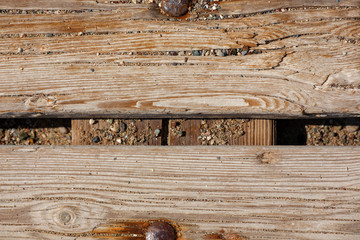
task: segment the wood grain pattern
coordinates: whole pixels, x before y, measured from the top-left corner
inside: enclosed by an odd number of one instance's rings
[[[360,1],[270,1],[258,1],[247,5],[242,1],[222,1],[220,10],[211,14],[228,17],[223,19],[209,20],[201,17],[209,13],[204,10],[196,20],[193,16],[171,22],[149,5],[118,4],[90,1],[43,1],[1,1],[0,6],[0,63],[0,117],[118,117],[195,117],[208,116],[284,118],[289,117],[319,117],[360,116],[360,44]],[[251,49],[248,54],[235,56],[187,56],[195,50],[200,51],[242,49]],[[31,9],[44,9],[43,13],[31,14]],[[27,10],[22,14],[12,14],[13,9]],[[272,11],[280,8],[286,8],[285,12]]]
[[[258,119],[250,119],[242,123],[236,122],[237,119],[233,122],[229,128],[222,127],[221,131],[210,134],[223,139],[223,142],[218,143],[216,140],[211,144],[211,141],[201,141],[202,137],[201,128],[201,122],[205,121],[207,125],[212,125],[212,128],[209,128],[209,131],[216,130],[216,124],[224,125],[225,119],[208,119],[204,120],[194,119],[186,119],[179,122],[178,120],[170,119],[169,124],[168,145],[243,145],[265,145],[263,146],[275,145],[276,133],[274,120]],[[243,134],[237,133],[235,129],[235,128],[239,127],[243,128]],[[224,135],[220,137],[215,135],[220,134]],[[203,130],[203,136],[206,137],[204,133],[206,133]],[[176,127],[178,122],[180,126]],[[179,128],[180,132],[176,130]]]
[[[138,227],[150,220],[163,219],[177,226],[179,239],[316,239],[357,239],[360,235],[360,193],[360,149],[351,147],[171,147],[20,147],[1,146],[0,151],[0,215],[0,239],[99,239],[144,240],[143,233]]]

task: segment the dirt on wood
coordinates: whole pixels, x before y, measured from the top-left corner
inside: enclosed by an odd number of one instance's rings
[[[177,145],[182,142],[180,139],[186,137],[187,134],[192,134],[196,141],[192,141],[193,145],[229,145],[235,140],[233,139],[238,139],[245,134],[246,128],[246,123],[250,121],[247,119],[207,119],[199,120],[200,122],[198,128],[189,132],[189,125],[186,119],[174,119],[176,120],[171,120],[172,122],[169,127],[169,131],[170,137]]]
[[[144,119],[90,119],[86,120],[73,120],[73,131],[80,132],[80,135],[73,135],[73,144],[78,145],[98,145],[102,144],[107,145],[161,145],[161,141],[163,133],[161,129],[162,125],[161,120],[155,119],[150,120]]]

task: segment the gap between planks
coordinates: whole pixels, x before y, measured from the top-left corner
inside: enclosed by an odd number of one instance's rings
[[[174,127],[179,120],[173,119],[159,119],[127,120],[121,120],[122,124],[128,125],[133,124],[136,128],[136,132],[130,133],[128,129],[124,129],[122,133],[119,127],[113,125],[119,125],[118,122],[110,124],[106,119],[96,120],[95,124],[90,124],[88,119],[72,119],[72,145],[103,144],[114,144],[114,142],[107,141],[104,132],[114,135],[110,137],[119,140],[115,144],[136,145],[194,145],[209,144],[208,141],[203,143],[200,141],[201,135],[201,121],[211,124],[219,121],[220,126],[226,119],[184,119],[180,120],[181,124],[181,134],[174,133]],[[275,121],[263,119],[251,119],[238,124],[233,124],[232,128],[219,130],[214,134],[222,134],[226,141],[221,143],[215,142],[215,145],[221,144],[232,145],[275,145],[276,136]],[[243,128],[243,134],[236,134],[233,129],[239,127]],[[97,136],[100,136],[100,143],[95,143],[91,140]],[[130,142],[123,137],[129,138],[131,135],[135,138]],[[237,119],[228,119],[232,121]],[[161,133],[154,133],[158,131]]]

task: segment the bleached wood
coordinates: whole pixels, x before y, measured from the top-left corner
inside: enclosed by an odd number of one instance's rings
[[[0,239],[103,239],[95,233],[101,230],[110,231],[109,222],[116,223],[120,226],[130,221],[142,221],[164,219],[173,223],[179,228],[179,239],[197,240],[205,239],[358,239],[360,235],[360,192],[360,149],[351,147],[166,147],[21,147],[1,146],[0,151]],[[132,228],[119,228],[118,232],[130,234]],[[136,239],[111,236],[115,239]],[[137,240],[144,239],[141,235]]]
[[[173,116],[194,117],[198,116],[274,117],[360,116],[360,48],[359,43],[360,21],[359,1],[284,1],[259,1],[249,4],[239,1],[222,1],[220,10],[214,14],[227,14],[231,19],[193,21],[192,17],[176,21],[168,21],[148,5],[120,4],[111,4],[101,1],[96,6],[107,6],[100,11],[88,12],[95,1],[44,1],[39,1],[44,6],[38,8],[37,1],[1,1],[0,9],[49,9],[78,10],[70,13],[56,11],[44,14],[0,14],[0,108],[0,117],[32,117],[45,116],[68,117],[95,117],[99,116],[130,117],[162,117]],[[168,51],[183,51],[240,48],[245,46],[260,52],[252,55],[219,57],[213,56],[179,56],[166,55]],[[292,11],[261,14],[256,13],[285,7],[296,7]],[[52,37],[46,37],[47,33],[56,34]],[[249,14],[241,18],[237,14]]]

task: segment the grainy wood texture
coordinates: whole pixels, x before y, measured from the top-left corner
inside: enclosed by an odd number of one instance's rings
[[[125,119],[120,121],[116,119],[111,123],[107,120],[98,120],[94,121],[94,124],[90,124],[90,119],[72,119],[71,123],[72,125],[72,145],[79,145],[103,144],[112,145],[161,145],[163,137],[162,128],[162,119],[152,119],[150,120],[146,119],[142,120],[138,119],[129,120]],[[93,141],[94,137],[99,137],[98,141]]]
[[[183,19],[172,21],[160,14],[155,4],[120,4],[116,1],[103,1],[7,0],[0,2],[0,94],[0,117],[34,117],[45,116],[68,117],[127,116],[152,117],[175,117],[223,116],[280,118],[289,117],[360,116],[360,48],[359,44],[360,20],[360,0],[324,1],[301,0],[275,1],[230,1],[220,2],[220,9],[215,11],[201,10],[189,14]],[[210,50],[228,52],[234,48],[247,55],[205,56]],[[190,54],[196,49],[202,56],[180,56]]]
[[[140,226],[149,220],[164,219],[177,227],[179,239],[197,240],[202,239],[337,239],[360,239],[360,149],[347,147],[185,147],[19,147],[0,147],[0,215],[0,239],[98,239],[145,240]]]
[[[183,121],[179,121],[175,119],[170,119],[169,124],[168,145],[274,145],[276,137],[275,122],[274,120],[259,119],[252,119],[242,122],[238,119],[209,119],[205,120],[193,119],[187,119]],[[201,122],[205,122],[206,127],[202,126]]]

